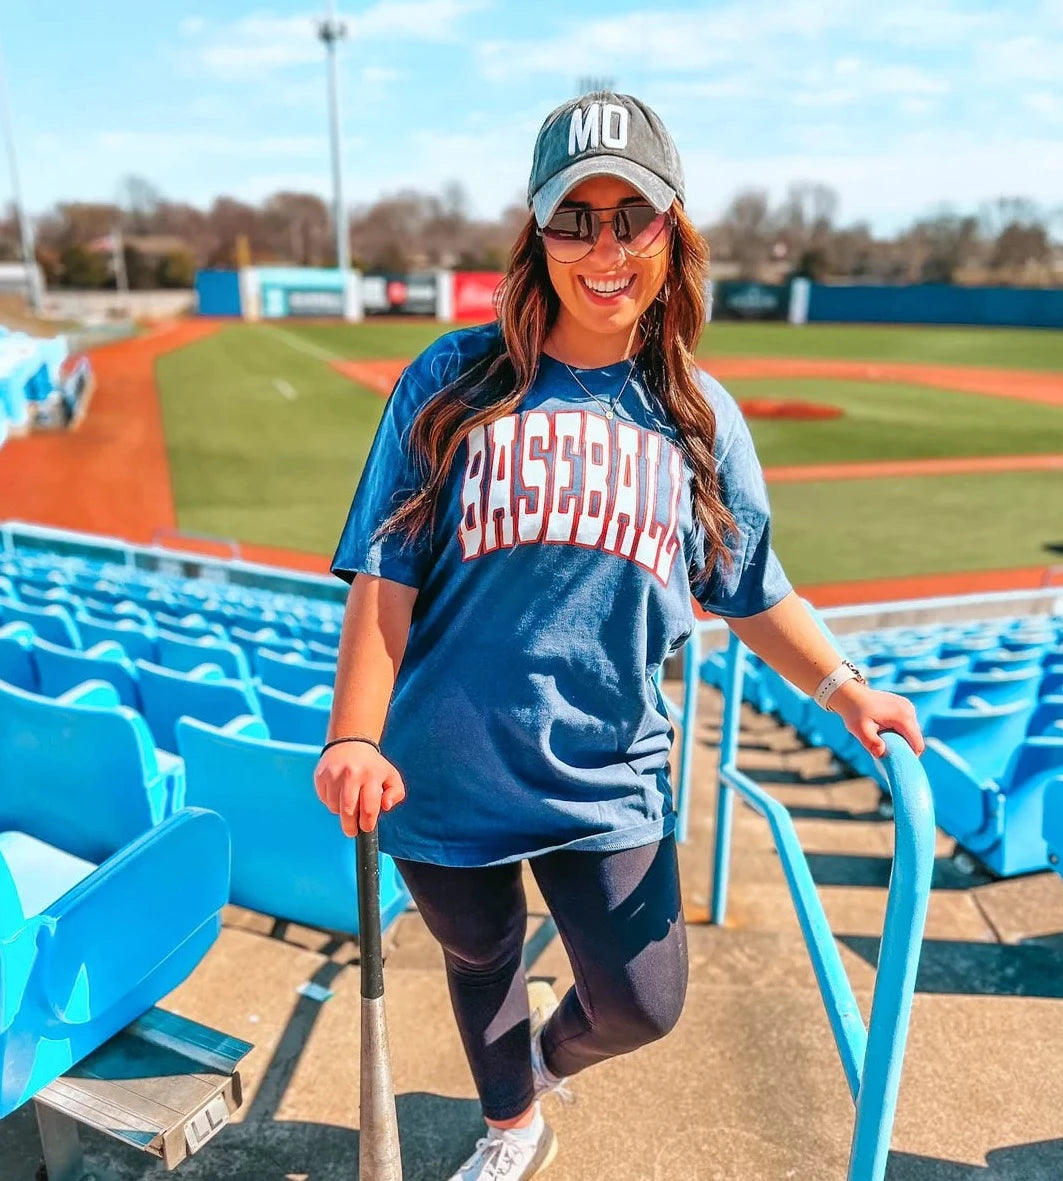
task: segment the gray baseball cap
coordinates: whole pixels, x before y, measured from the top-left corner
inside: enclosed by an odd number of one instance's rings
[[[675,199],[685,202],[683,170],[675,144],[657,114],[634,96],[599,90],[566,102],[549,115],[539,131],[535,146],[527,199],[541,228],[548,222],[567,193],[577,184],[591,176],[612,175],[629,182],[661,213],[671,207]]]

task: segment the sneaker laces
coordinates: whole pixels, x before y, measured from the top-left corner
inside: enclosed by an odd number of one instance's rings
[[[487,1136],[477,1140],[473,1156],[463,1168],[463,1173],[474,1166],[480,1169],[474,1175],[478,1181],[494,1181],[514,1175],[513,1168],[521,1165],[521,1148],[526,1152],[528,1146],[523,1142],[507,1138],[505,1131],[493,1131]]]

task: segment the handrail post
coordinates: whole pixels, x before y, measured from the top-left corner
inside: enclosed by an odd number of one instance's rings
[[[714,842],[710,920],[713,925],[723,925],[726,917],[734,794],[734,788],[718,772],[718,788]],[[719,747],[719,769],[737,762],[738,736],[744,673],[743,644],[732,632],[728,644],[723,692],[723,714],[721,736]]]
[[[893,1126],[934,867],[935,835],[933,801],[925,774],[905,742],[893,735],[886,735],[887,753],[880,759],[894,802],[895,847],[868,1031],[868,1040],[856,1110],[849,1171],[850,1181],[877,1180],[884,1176]]]
[[[691,781],[697,714],[698,691],[700,678],[700,657],[701,653],[700,634],[696,626],[684,645],[684,695],[678,785],[678,806],[677,839],[684,843],[688,838],[691,791]]]

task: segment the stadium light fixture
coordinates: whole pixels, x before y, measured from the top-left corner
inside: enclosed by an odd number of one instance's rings
[[[329,14],[317,22],[318,35],[326,47],[328,70],[328,88],[333,186],[333,198],[336,241],[337,267],[341,273],[346,273],[350,268],[347,218],[343,195],[341,142],[340,135],[340,109],[336,52],[336,43],[347,35],[346,23],[336,16],[335,0],[329,0]]]
[[[30,308],[35,312],[40,311],[41,295],[38,270],[36,262],[33,228],[26,214],[21,194],[12,122],[7,98],[5,74],[2,58],[0,54],[0,121],[3,125],[11,182],[13,200],[19,225],[22,251],[26,269],[27,297]]]

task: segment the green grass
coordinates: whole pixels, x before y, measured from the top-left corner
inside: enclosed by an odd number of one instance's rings
[[[782,323],[749,324],[737,322],[719,322],[706,326],[698,352],[706,358],[715,355],[782,356],[903,361],[1063,371],[1063,331],[948,327],[808,325],[797,327]],[[427,322],[406,323],[368,321],[358,325],[286,323],[283,329],[343,357],[371,359],[414,356],[450,327]]]
[[[980,456],[1063,452],[1063,407],[951,392],[905,384],[811,380],[755,380],[730,381],[727,388],[738,398],[792,398],[840,407],[845,412],[841,418],[822,420],[751,419],[750,425],[761,461],[765,465],[958,456]]]
[[[336,543],[383,406],[382,398],[334,372],[318,359],[299,352],[273,334],[250,326],[234,326],[202,341],[162,356],[156,365],[179,527],[256,543],[330,554]],[[297,396],[291,401],[274,385],[277,380],[291,384]]]
[[[729,355],[807,357],[901,361],[1059,371],[1063,370],[1063,331],[1032,329],[811,324],[798,327],[783,323],[749,324],[725,321],[707,325],[698,351],[700,356]]]
[[[1063,543],[1063,515],[1048,508],[1063,504],[1063,474],[1052,472],[833,481],[777,485],[771,489],[775,547],[790,578],[796,584],[1049,564],[1058,559],[1043,547],[1048,543]]]
[[[383,398],[333,372],[327,356],[410,357],[440,332],[434,324],[234,326],[158,359],[157,371],[180,528],[329,555],[335,547],[383,406]],[[772,490],[777,542],[789,575],[800,583],[1047,563],[1044,542],[1063,540],[1063,520],[1048,507],[1063,503],[1063,478],[1057,473],[1006,473],[989,475],[775,485]],[[899,385],[810,381],[736,381],[730,384],[736,396],[787,395],[844,405],[846,416],[829,422],[754,421],[753,430],[764,465],[889,458],[1063,451],[1062,411],[1057,408]],[[763,350],[764,327],[726,326],[750,342],[749,351]],[[807,330],[770,326],[798,341]],[[951,331],[918,334],[940,341]],[[283,382],[295,389],[294,400],[283,395]]]

